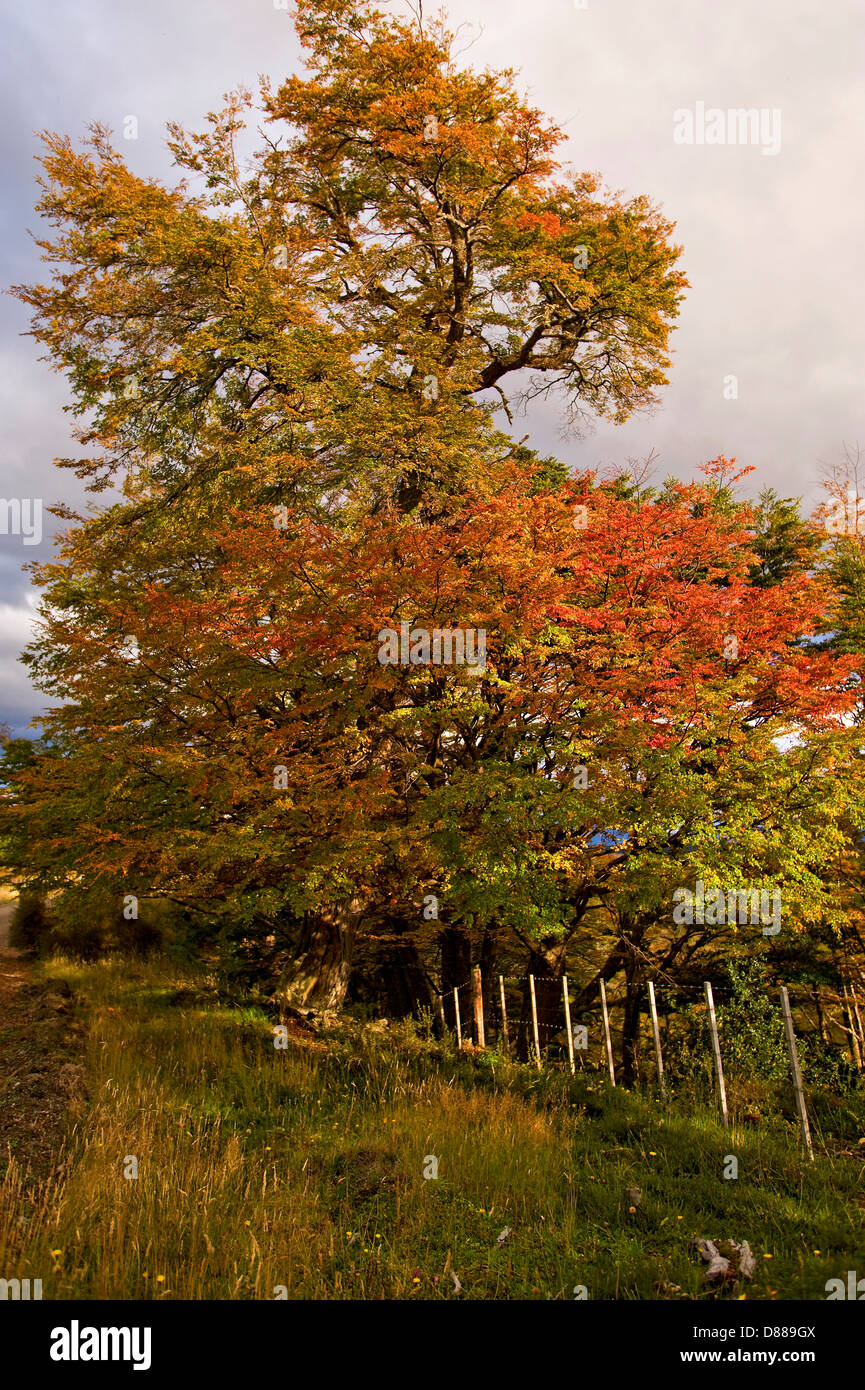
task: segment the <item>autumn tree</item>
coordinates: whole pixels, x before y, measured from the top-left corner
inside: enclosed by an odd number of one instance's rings
[[[865,468],[859,447],[844,446],[840,458],[821,467],[824,499],[813,514],[824,538],[818,563],[832,594],[821,629],[821,638],[832,650],[861,658],[865,653]],[[830,869],[844,906],[842,921],[822,933],[816,947],[820,957],[813,969],[821,971],[821,978],[834,986],[837,1006],[835,1020],[846,1033],[851,1057],[856,1065],[865,1069],[865,1037],[862,1030],[862,1016],[855,994],[861,999],[865,990],[865,820],[852,804],[846,822],[846,839]],[[857,700],[853,718],[860,731],[865,713],[860,677],[856,685]],[[819,1016],[820,1034],[826,1030],[822,1011]]]
[[[41,211],[55,231],[41,243],[54,280],[18,290],[34,310],[34,334],[72,384],[85,456],[69,461],[97,492],[115,483],[123,495],[73,523],[57,559],[38,569],[44,627],[26,659],[51,701],[43,742],[14,769],[1,814],[21,885],[94,906],[120,894],[169,896],[237,933],[286,943],[282,993],[291,1004],[337,1005],[345,995],[358,934],[383,922],[417,930],[426,898],[440,903],[437,932],[511,932],[555,976],[571,943],[594,953],[597,935],[578,936],[591,911],[616,914],[618,938],[583,983],[631,968],[643,922],[658,921],[684,872],[779,877],[806,924],[835,835],[851,759],[844,730],[854,691],[851,661],[803,643],[825,595],[800,564],[764,546],[769,584],[756,584],[762,538],[734,501],[726,460],[704,485],[670,482],[658,494],[568,475],[496,427],[516,397],[557,390],[574,425],[597,413],[618,421],[652,401],[669,365],[668,338],[684,285],[669,223],[643,198],[622,202],[590,176],[559,172],[560,132],[518,96],[512,73],[476,74],[459,65],[447,29],[391,20],[365,5],[319,0],[297,9],[309,72],[262,92],[263,149],[244,167],[235,150],[253,102],[241,92],[195,136],[172,126],[171,149],[190,182],[169,190],[131,175],[101,127],[80,152],[65,137],[47,136]],[[484,632],[484,669],[437,662],[416,632]],[[381,661],[381,631],[405,632],[418,660]],[[801,751],[782,762],[776,741],[786,733]],[[777,538],[786,521],[775,509],[765,534]]]
[[[604,192],[595,176],[557,173],[562,131],[517,96],[512,71],[474,73],[456,63],[453,35],[442,24],[399,22],[349,0],[300,0],[296,22],[311,74],[263,91],[273,141],[258,193],[277,222],[274,235],[299,222],[321,249],[310,268],[312,292],[326,311],[373,348],[376,378],[385,389],[417,392],[432,373],[441,391],[537,394],[559,385],[574,419],[594,412],[619,420],[651,402],[668,366],[667,342],[686,280],[674,267],[679,250],[668,242],[673,227],[643,197],[624,202]],[[180,161],[200,169],[205,145],[177,134],[175,149]]]
[[[36,678],[68,699],[49,720],[54,736],[71,756],[33,772],[25,820],[33,826],[35,796],[50,864],[65,866],[70,889],[168,895],[261,932],[300,927],[285,993],[295,1002],[338,1002],[346,988],[357,931],[383,912],[420,925],[424,900],[432,893],[443,925],[473,923],[516,933],[554,975],[593,901],[657,917],[684,874],[748,882],[771,875],[802,924],[813,918],[819,867],[837,846],[837,800],[846,785],[843,716],[850,706],[849,660],[795,643],[825,599],[820,584],[798,578],[759,592],[750,585],[747,521],[737,513],[713,512],[707,487],[687,484],[651,502],[622,497],[587,476],[559,486],[538,486],[538,468],[511,461],[483,474],[439,517],[406,516],[397,503],[355,520],[309,517],[300,506],[275,527],[271,508],[246,503],[210,525],[213,563],[198,570],[191,561],[201,538],[165,523],[147,551],[117,553],[113,530],[101,517],[74,532],[59,562],[44,566],[46,635],[31,657]],[[438,629],[484,632],[483,667],[437,662],[428,635]],[[794,730],[801,744],[799,761],[780,755],[775,740]],[[387,631],[408,641],[398,660],[381,660]],[[626,962],[618,946],[602,966],[607,978]]]
[[[710,856],[697,866],[679,837],[646,839],[622,881],[625,890],[606,899],[610,928],[598,937],[590,955],[595,968],[581,997],[592,999],[601,974],[623,1009],[622,1043],[625,1078],[635,1075],[647,978],[664,986],[722,972],[727,959],[752,952],[761,929],[736,923],[674,924],[667,900],[651,886],[667,879],[668,889],[701,879],[708,885],[751,885],[757,879],[776,886],[783,905],[783,934],[764,943],[786,980],[813,979],[815,945],[834,942],[836,954],[847,951],[856,920],[849,909],[849,878],[857,861],[855,827],[863,815],[861,761],[854,732],[841,735],[847,749],[843,765],[836,764],[824,729],[795,720],[784,735],[775,719],[755,724],[746,714],[748,760],[743,766],[726,732],[707,758],[697,760],[700,781],[684,780],[673,797],[684,809],[696,786],[710,811],[709,832],[719,836]],[[787,639],[792,647],[815,650],[838,608],[838,585],[825,564],[826,535],[818,520],[803,521],[797,499],[784,499],[766,488],[752,507],[737,501],[735,483],[750,470],[734,471],[730,463],[718,461],[709,495],[698,507],[708,506],[720,517],[741,519],[736,562],[750,550],[747,580],[761,591],[779,587],[790,596],[811,594],[798,631],[791,621]],[[855,714],[860,675],[836,669],[849,723]],[[771,819],[785,824],[783,856],[771,847]],[[758,820],[759,837],[753,839],[755,807],[774,807],[769,821]],[[846,890],[837,882],[840,863],[846,865]],[[676,776],[675,762],[664,759],[664,773]],[[835,641],[835,650],[851,652],[857,648]],[[757,767],[766,779],[761,788],[753,775]],[[732,834],[733,819],[745,817]],[[629,841],[618,849],[629,856]]]
[[[423,528],[458,510],[468,479],[491,492],[507,459],[527,462],[527,451],[494,429],[492,406],[556,386],[575,422],[597,412],[618,420],[649,403],[666,378],[669,333],[684,285],[669,224],[645,198],[624,201],[605,192],[594,176],[557,172],[562,133],[518,95],[511,72],[476,74],[460,65],[447,28],[391,20],[368,6],[322,0],[299,5],[297,21],[309,72],[262,92],[262,149],[243,167],[235,149],[252,100],[241,92],[195,136],[171,127],[171,149],[193,184],[170,189],[132,175],[100,126],[80,152],[66,137],[47,135],[40,210],[54,232],[40,243],[54,280],[17,291],[34,308],[34,334],[72,386],[84,456],[68,461],[95,491],[120,483],[125,499],[75,523],[61,561],[46,568],[46,632],[30,659],[45,692],[66,702],[47,722],[50,748],[28,772],[27,814],[41,841],[32,872],[87,892],[170,879],[177,894],[206,894],[205,885],[245,923],[290,906],[303,920],[300,996],[336,999],[346,984],[343,943],[368,897],[343,869],[356,857],[354,791],[343,789],[329,821],[309,805],[322,757],[336,789],[351,775],[368,711],[335,675],[344,657],[306,648],[289,672],[273,654],[225,643],[250,595],[239,579],[224,515],[270,557],[259,523],[266,513],[277,545],[326,530],[333,546],[357,544],[367,518],[411,514]],[[240,866],[220,836],[247,798],[250,752],[271,758],[286,744],[293,750],[292,785],[304,806],[288,839],[298,872],[289,895],[279,898],[285,857],[254,873],[255,904],[247,903],[245,863],[262,857],[249,833]],[[302,564],[286,587],[315,628]],[[386,764],[365,770],[372,805],[385,796]],[[363,839],[369,878],[379,862]]]

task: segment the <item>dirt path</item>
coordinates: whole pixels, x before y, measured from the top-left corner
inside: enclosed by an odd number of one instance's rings
[[[75,1020],[71,990],[64,983],[34,983],[32,967],[22,953],[8,946],[8,928],[15,904],[0,904],[0,1174],[11,1157],[34,1177],[43,1177],[56,1169],[67,1127],[69,1103],[84,1094],[84,1069],[80,1062],[83,1027]]]
[[[14,911],[15,907],[15,903],[4,903],[0,905],[0,953],[4,952],[8,949],[8,941],[9,929]]]

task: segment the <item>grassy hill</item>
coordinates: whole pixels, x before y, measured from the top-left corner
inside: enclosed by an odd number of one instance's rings
[[[82,967],[55,960],[40,968],[44,980],[70,983],[88,1032],[84,1061],[86,1093],[74,1102],[62,1170],[34,1186],[11,1149],[0,1204],[0,1244],[6,1277],[43,1277],[46,1298],[161,1298],[572,1299],[579,1284],[591,1299],[717,1298],[824,1299],[826,1280],[856,1268],[865,1246],[865,1095],[810,1094],[817,1161],[809,1163],[799,1149],[791,1106],[766,1091],[762,1125],[739,1125],[733,1080],[733,1127],[725,1132],[712,1109],[683,1087],[666,1107],[650,1095],[611,1089],[599,1074],[587,1071],[575,1077],[509,1062],[494,1053],[460,1055],[403,1024],[383,1028],[346,1021],[322,1037],[293,1026],[285,1050],[275,1049],[273,1023],[260,1008],[221,997],[208,975],[166,964],[110,962]],[[748,1240],[758,1262],[753,1280],[718,1290],[705,1285],[693,1238]],[[724,1179],[726,1155],[738,1158],[738,1179]]]

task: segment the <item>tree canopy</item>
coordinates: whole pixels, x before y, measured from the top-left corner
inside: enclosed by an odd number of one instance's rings
[[[8,861],[23,887],[72,901],[162,895],[254,937],[285,930],[294,943],[285,989],[302,1003],[343,997],[356,934],[384,919],[419,928],[430,896],[440,925],[506,932],[547,957],[606,912],[619,924],[610,963],[669,919],[672,892],[685,882],[774,884],[793,927],[836,923],[844,901],[833,866],[848,852],[861,801],[857,641],[814,642],[834,612],[856,613],[858,549],[829,575],[815,564],[821,539],[790,500],[765,491],[755,509],[738,499],[732,461],[713,460],[702,480],[654,489],[569,470],[516,441],[501,421],[515,399],[555,391],[572,426],[601,415],[619,421],[652,403],[669,367],[669,337],[685,284],[670,224],[645,197],[622,201],[591,175],[560,170],[561,131],[519,97],[513,72],[476,73],[461,65],[446,27],[399,21],[347,0],[300,0],[297,22],[309,70],[261,93],[261,149],[244,163],[237,152],[253,98],[238,92],[198,135],[171,126],[170,147],[187,180],[171,190],[132,174],[100,126],[80,150],[65,136],[47,135],[40,210],[53,232],[41,242],[52,280],[16,291],[34,309],[33,333],[71,382],[84,456],[64,462],[110,498],[72,522],[57,558],[34,569],[43,592],[42,629],[26,658],[38,687],[55,702],[32,749],[9,746],[2,818]],[[483,641],[482,663],[436,658],[440,633]],[[385,633],[397,643],[397,660],[381,659]]]

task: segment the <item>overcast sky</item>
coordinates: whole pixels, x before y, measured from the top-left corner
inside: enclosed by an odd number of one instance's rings
[[[698,463],[722,453],[756,467],[752,489],[767,483],[812,505],[817,500],[818,464],[865,440],[861,419],[865,336],[862,216],[865,163],[865,13],[860,0],[724,0],[586,0],[451,0],[449,16],[476,40],[465,60],[476,67],[517,67],[530,98],[566,128],[570,142],[564,158],[582,169],[598,171],[613,189],[649,195],[675,223],[690,286],[673,340],[675,363],[659,409],[616,428],[602,423],[587,439],[562,439],[553,405],[539,405],[515,426],[537,446],[579,467],[619,463],[657,451],[659,475],[691,476]],[[107,123],[135,172],[173,182],[177,174],[164,147],[164,123],[176,119],[192,129],[237,85],[256,87],[259,72],[280,78],[300,65],[289,14],[269,0],[62,0],[46,5],[4,1],[0,143],[3,172],[0,283],[28,282],[45,274],[28,232],[35,231],[35,130],[48,128],[79,136],[91,120]],[[74,476],[51,465],[53,457],[72,453],[64,382],[39,360],[24,307],[8,297],[0,302],[4,444],[1,497],[77,501],[83,494]],[[22,535],[0,535],[0,718],[20,733],[42,706],[16,659],[28,636],[33,603],[23,562],[49,555],[56,521],[46,516],[43,543],[27,546]],[[754,108],[765,113],[764,134],[754,143],[696,143],[700,103],[710,123],[712,109]],[[676,143],[674,131],[687,131],[682,111],[693,112],[695,143]],[[139,139],[123,140],[124,119],[138,117]]]

